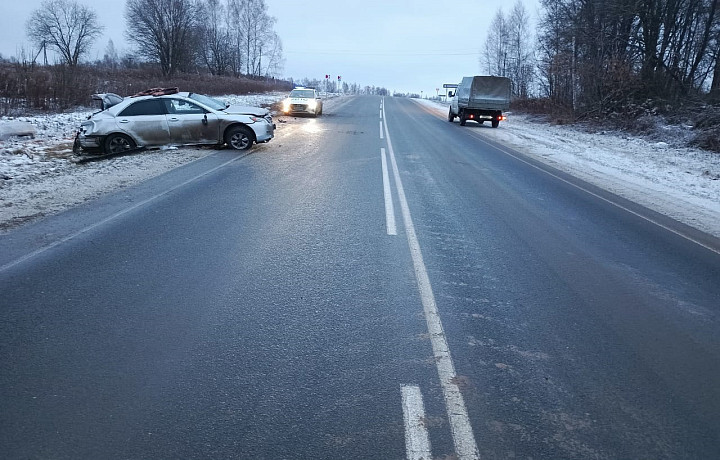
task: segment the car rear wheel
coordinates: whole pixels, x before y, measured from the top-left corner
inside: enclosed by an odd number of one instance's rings
[[[120,153],[126,151],[131,150],[136,148],[136,144],[130,137],[123,134],[112,134],[107,136],[104,143],[104,147],[105,153],[109,154]]]
[[[495,119],[493,119],[491,123],[492,128],[498,128],[499,124],[499,120]]]
[[[255,139],[254,132],[249,128],[245,126],[236,126],[231,128],[226,132],[225,141],[228,146],[236,150],[246,150],[252,147],[253,142]]]

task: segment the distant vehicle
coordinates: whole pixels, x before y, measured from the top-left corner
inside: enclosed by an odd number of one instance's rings
[[[291,91],[288,97],[283,102],[282,111],[286,114],[308,113],[317,116],[322,114],[323,104],[318,92],[312,88],[297,87]]]
[[[464,77],[454,93],[449,93],[452,97],[449,109],[448,121],[453,122],[455,117],[459,117],[461,126],[465,126],[467,120],[474,120],[482,124],[486,120],[491,121],[492,128],[497,128],[501,120],[506,119],[502,112],[509,108],[511,91],[511,80],[505,77],[483,76],[474,76],[472,77]]]
[[[239,150],[247,150],[255,143],[269,142],[274,136],[275,127],[268,109],[255,107],[231,106],[207,96],[189,92],[175,92],[167,94],[160,92],[155,94],[123,98],[111,93],[94,95],[93,99],[97,101],[101,110],[82,123],[77,138],[78,145],[85,150],[101,150],[107,153],[117,153],[138,148],[173,144],[180,145],[197,144],[224,145]]]

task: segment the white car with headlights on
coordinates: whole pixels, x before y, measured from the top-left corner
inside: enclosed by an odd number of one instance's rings
[[[292,90],[287,98],[283,101],[282,108],[283,113],[288,114],[310,114],[314,116],[321,115],[323,106],[319,93],[314,88],[309,88],[299,87]]]

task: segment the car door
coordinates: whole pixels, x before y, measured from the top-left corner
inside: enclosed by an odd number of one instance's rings
[[[165,102],[168,114],[168,123],[171,141],[178,144],[214,144],[222,142],[219,123],[219,119],[217,115],[205,108],[188,100],[176,98],[162,98]]]
[[[120,129],[134,139],[139,146],[162,145],[166,144],[170,142],[170,136],[169,132],[165,106],[160,99],[146,99],[136,101],[128,106],[119,113],[116,120],[119,129]]]

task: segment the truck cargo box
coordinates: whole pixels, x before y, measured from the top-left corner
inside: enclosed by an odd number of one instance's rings
[[[472,77],[464,77],[457,90],[458,101],[461,106],[473,109],[496,110],[507,110],[510,104],[511,84],[511,80],[505,77],[485,76],[474,76]]]
[[[489,120],[493,128],[497,128],[502,120],[506,119],[502,112],[508,109],[510,105],[511,89],[511,80],[505,77],[485,76],[473,76],[471,77],[463,77],[451,101],[448,116],[448,121],[453,122],[457,116],[460,120],[460,125],[464,126],[468,120],[476,121],[481,124]]]

